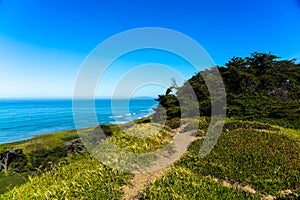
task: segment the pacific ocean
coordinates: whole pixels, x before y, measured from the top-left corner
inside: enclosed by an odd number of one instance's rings
[[[58,100],[19,100],[0,100],[0,144],[3,143],[18,141],[31,138],[36,135],[75,129],[73,114],[72,101],[71,99],[65,100],[62,99]],[[117,99],[113,100],[109,99],[97,99],[94,101],[95,105],[95,111],[97,118],[99,124],[105,124],[122,123],[131,121],[149,115],[153,113],[153,108],[157,106],[157,102],[153,99],[149,98],[138,98],[134,99]],[[76,128],[83,128],[96,125],[98,125],[93,122],[88,117],[81,122],[80,123],[80,127],[76,126]],[[83,106],[82,112],[87,112]]]

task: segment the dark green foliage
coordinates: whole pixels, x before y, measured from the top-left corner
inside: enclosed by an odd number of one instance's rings
[[[181,126],[180,125],[181,122],[179,118],[171,118],[173,119],[168,119],[165,124],[167,126],[171,128],[171,129],[175,129]]]
[[[3,187],[2,191],[8,191],[7,187],[11,188],[15,186],[25,182],[28,174],[36,174],[38,170],[44,170],[49,169],[50,166],[54,164],[72,157],[78,153],[76,152],[71,152],[65,144],[79,137],[76,131],[63,131],[65,132],[55,133],[51,134],[39,135],[27,140],[11,143],[0,145],[0,161],[3,157],[9,150],[11,152],[8,157],[8,173],[4,177],[3,167],[4,166],[0,167],[0,182]]]
[[[74,139],[65,143],[64,147],[67,151],[67,153],[80,153],[80,154],[85,152],[86,149],[83,143],[82,144],[82,139],[80,138],[76,139]]]
[[[24,154],[22,149],[18,149],[16,154],[15,155],[12,159],[12,162],[10,164],[10,170],[14,172],[18,172],[19,173],[27,171],[27,165],[28,159],[25,154]]]
[[[134,119],[134,123],[138,124],[145,123],[150,123],[151,121],[151,117],[143,117],[143,118],[135,120]]]
[[[101,123],[100,127],[97,127],[94,131],[94,133],[98,134],[97,133],[98,129],[101,128],[101,129],[106,136],[112,136],[113,132],[118,131],[120,130],[118,125],[102,124]]]
[[[268,122],[286,127],[295,128],[300,128],[300,74],[300,64],[295,64],[295,60],[278,60],[279,57],[271,54],[261,53],[254,53],[249,57],[244,58],[236,57],[232,58],[226,65],[217,67],[222,77],[225,86],[227,102],[227,116],[245,120]],[[213,73],[213,68],[199,73],[191,78],[181,87],[177,88],[176,95],[160,95],[157,100],[162,107],[166,110],[168,118],[180,117],[180,107],[177,99],[184,97],[189,95],[190,91],[187,86],[191,85],[198,99],[199,103],[200,115],[211,116],[211,98],[204,80],[201,74],[206,73]]]
[[[161,105],[156,108],[154,108],[155,113],[154,116],[154,120],[157,122],[165,120],[165,116],[166,118],[167,119],[171,119],[176,117],[180,117],[181,113],[181,111],[179,105],[180,105],[178,100],[176,96],[173,94],[167,94],[165,95],[159,95],[157,99],[156,99],[160,104]],[[163,113],[163,115],[160,114]]]
[[[24,171],[27,164],[27,159],[25,155],[23,153],[22,149],[18,149],[13,148],[5,150],[4,151],[0,153],[0,172],[3,168],[4,173],[8,173],[9,171],[14,172],[22,172]]]
[[[68,155],[71,155],[67,148],[64,147],[65,142],[79,137],[76,131],[64,131],[66,132],[55,133],[51,134],[39,135],[27,140],[5,144],[0,145],[0,154],[2,155],[9,150],[13,150],[14,153],[9,156],[8,174],[4,174],[3,169],[0,168],[0,195],[16,186],[20,185],[26,182],[28,176],[38,174],[40,170],[49,169],[49,167],[56,163],[66,159]]]
[[[26,182],[27,176],[28,178],[29,173],[23,174],[18,173],[7,175],[3,175],[5,174],[0,173],[0,194],[2,194],[8,191],[14,187],[22,184]]]
[[[227,116],[245,120],[251,120],[255,121],[268,122],[285,127],[300,129],[299,119],[300,113],[299,107],[300,103],[295,100],[290,100],[284,101],[280,99],[273,97],[269,97],[263,94],[252,94],[254,95],[249,94],[244,96],[236,96],[228,99],[228,111]]]
[[[83,131],[80,135],[83,139],[84,142],[85,140],[85,145],[90,145],[86,148],[90,149],[92,149],[95,147],[102,141],[106,139],[112,135],[114,131],[119,131],[119,127],[116,125],[102,124],[88,131]]]
[[[33,170],[37,168],[45,168],[49,166],[49,163],[55,163],[67,156],[67,149],[62,146],[58,146],[52,149],[43,149],[43,148],[35,150],[28,154],[28,164],[30,169]]]
[[[77,134],[73,134],[77,132],[75,131],[64,131],[67,133],[69,132],[70,134],[65,134],[60,137],[61,140],[66,141],[70,141],[76,139],[80,138],[79,137],[79,135]]]

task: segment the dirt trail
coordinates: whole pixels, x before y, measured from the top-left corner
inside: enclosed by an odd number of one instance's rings
[[[141,194],[142,193],[140,193],[144,186],[145,186],[151,182],[152,181],[161,177],[166,174],[171,167],[171,165],[168,166],[161,169],[149,172],[141,173],[136,173],[131,181],[131,183],[130,185],[126,185],[123,189],[124,195],[122,199],[125,200],[134,200],[139,198]],[[181,131],[189,124],[185,124],[179,128],[174,130],[174,133],[178,134],[182,134]]]
[[[139,198],[141,194],[140,192],[143,188],[145,186],[151,182],[153,180],[162,177],[170,168],[171,167],[166,167],[166,168],[159,170],[146,173],[141,173],[135,174],[134,178],[132,180],[130,185],[126,185],[123,189],[124,195],[122,199],[125,200],[132,200],[139,199]]]
[[[171,169],[172,165],[172,164],[164,168],[154,171],[142,173],[136,173],[131,181],[131,185],[126,185],[123,189],[124,195],[122,199],[125,200],[135,200],[140,198],[142,194],[141,192],[143,188],[144,187],[150,183],[150,182],[163,176]],[[262,200],[272,200],[276,199],[276,196],[270,195],[265,195],[261,194],[254,189],[249,185],[245,185],[235,182],[237,183],[232,183],[226,180],[219,179],[215,177],[209,175],[204,178],[210,178],[210,179],[223,185],[224,187],[233,188],[237,190],[245,191],[245,192],[258,195],[261,199]],[[189,124],[185,124],[179,128],[174,130],[174,133],[178,134]],[[290,190],[286,190],[279,192],[284,195],[288,195],[294,193]],[[193,139],[193,140],[206,138],[204,137],[206,136],[198,136]]]

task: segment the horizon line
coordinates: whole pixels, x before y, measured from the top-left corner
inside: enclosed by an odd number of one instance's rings
[[[158,97],[148,96],[143,96],[125,97],[115,97],[107,96],[105,97],[97,97],[93,98],[81,97],[76,98],[72,97],[0,97],[0,100],[97,100],[106,99],[104,100],[111,99],[154,99]]]

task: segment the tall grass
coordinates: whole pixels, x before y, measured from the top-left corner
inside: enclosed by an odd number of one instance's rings
[[[119,199],[122,195],[122,187],[129,182],[131,175],[119,172],[119,171],[109,168],[99,163],[99,161],[91,157],[87,157],[68,165],[58,166],[50,171],[47,172],[38,177],[29,178],[28,182],[0,196],[0,199],[9,199],[7,200],[16,199],[50,199],[103,199]]]
[[[300,192],[300,149],[299,130],[288,129],[256,122],[239,121],[231,119],[227,121],[215,147],[206,157],[202,158],[198,156],[203,139],[199,139],[192,143],[186,153],[174,165],[167,174],[146,186],[142,192],[141,199],[257,199],[262,195],[273,195],[281,199],[287,198],[298,199]],[[94,158],[88,155],[83,155],[79,157],[70,158],[69,164],[55,165],[39,177],[31,177],[28,182],[14,188],[0,196],[0,199],[122,199],[122,187],[130,182],[132,174],[124,173],[101,164]],[[137,153],[152,152],[172,142],[174,132],[169,128],[147,122],[147,124],[141,123],[126,127],[122,130],[114,125],[104,127],[106,134],[110,136],[108,140],[123,150]],[[27,148],[33,143],[39,144],[44,142],[49,145],[58,140],[60,145],[71,138],[77,137],[74,132],[70,133],[40,136],[33,140],[17,144]],[[213,177],[243,186],[247,185],[256,190],[257,194],[254,195],[240,190],[226,187],[208,177]],[[186,120],[192,125],[186,126],[185,132],[200,126],[200,130],[206,130],[209,120],[201,118],[200,122],[194,119]],[[294,193],[287,197],[282,195],[282,190],[290,190]],[[39,148],[37,145],[32,147]]]

